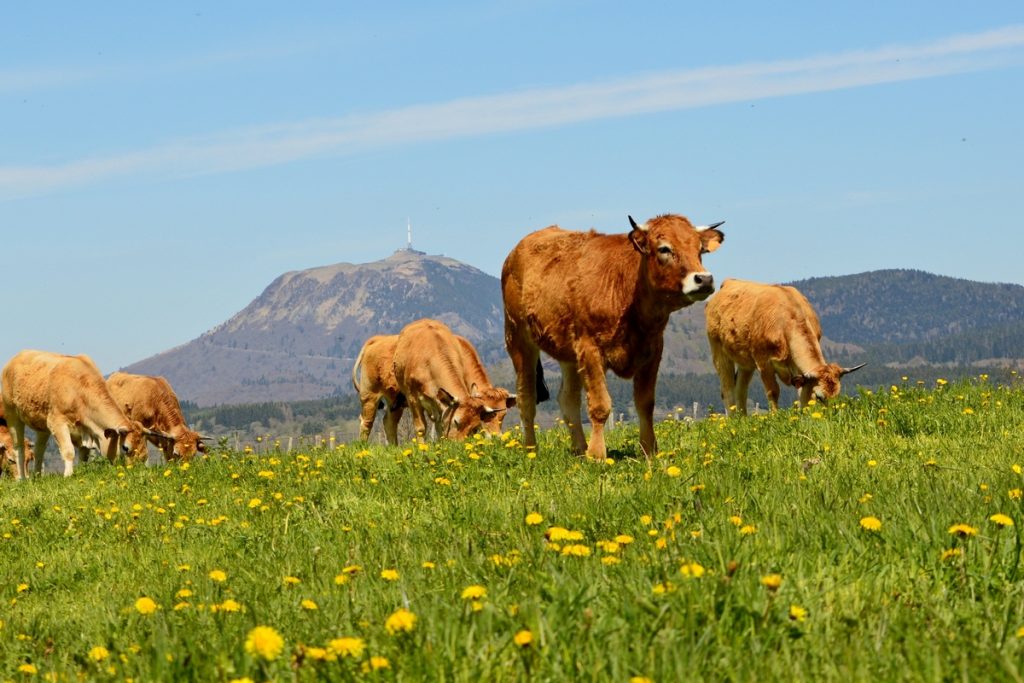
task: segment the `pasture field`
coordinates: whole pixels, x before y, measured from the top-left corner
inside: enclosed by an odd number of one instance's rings
[[[543,430],[537,456],[522,449],[515,426],[499,439],[389,447],[348,444],[288,454],[218,451],[185,465],[125,467],[90,461],[69,479],[49,475],[26,483],[0,479],[0,680],[83,681],[560,680],[1020,680],[1024,674],[1024,577],[1021,570],[1024,474],[1024,386],[1016,379],[999,387],[984,378],[923,388],[909,383],[818,406],[734,420],[664,421],[656,426],[661,452],[649,462],[636,455],[637,428],[622,425],[610,433],[611,460],[594,464],[569,455],[566,429]]]

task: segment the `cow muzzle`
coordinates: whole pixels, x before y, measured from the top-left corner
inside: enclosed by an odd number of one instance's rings
[[[683,286],[682,290],[683,294],[693,301],[701,301],[709,297],[714,291],[714,282],[712,274],[708,272],[695,272],[687,275],[683,280]]]

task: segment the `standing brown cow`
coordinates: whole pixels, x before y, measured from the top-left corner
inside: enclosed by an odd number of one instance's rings
[[[400,393],[405,396],[413,416],[414,427],[418,436],[425,437],[428,418],[435,426],[437,435],[462,440],[484,426],[500,429],[500,424],[488,419],[492,414],[506,410],[509,403],[509,395],[497,393],[488,399],[465,369],[463,346],[447,326],[435,320],[423,319],[409,324],[402,330],[396,343],[394,355],[394,374]]]
[[[181,410],[179,401],[169,382],[164,377],[131,374],[122,372],[114,372],[106,381],[112,396],[128,417],[139,422],[151,432],[147,435],[149,440],[162,451],[165,461],[181,459],[188,461],[198,452],[205,452],[206,448],[202,441],[205,437],[188,428]]]
[[[845,368],[825,362],[820,346],[822,332],[819,320],[807,299],[794,287],[728,279],[706,306],[705,313],[713,361],[720,378],[722,398],[727,411],[745,415],[748,389],[755,368],[759,370],[771,410],[777,410],[780,391],[776,376],[784,383],[798,388],[800,405],[805,406],[813,395],[822,402],[839,394],[841,377],[864,366]]]
[[[36,447],[35,474],[41,473],[47,442],[53,434],[64,462],[64,476],[70,476],[73,471],[76,451],[84,461],[90,448],[98,448],[113,463],[121,454],[133,460],[144,458],[146,451],[146,430],[137,422],[127,418],[111,396],[101,374],[91,359],[86,355],[70,356],[41,351],[28,350],[17,353],[4,367],[2,373],[2,399],[6,421],[11,429],[19,479],[27,477],[24,453],[26,427],[31,427],[37,434]]]
[[[526,447],[535,447],[535,407],[542,380],[538,353],[542,350],[560,362],[563,378],[558,400],[565,420],[571,428],[573,450],[601,460],[607,457],[603,429],[612,407],[604,376],[609,368],[621,377],[634,379],[634,399],[639,420],[641,449],[650,458],[656,451],[653,418],[656,380],[663,347],[663,333],[672,312],[708,297],[714,290],[712,275],[703,268],[700,255],[716,250],[725,238],[716,225],[695,227],[680,215],[661,215],[639,226],[630,216],[631,232],[626,234],[566,231],[554,225],[526,236],[509,254],[502,269],[506,345],[517,373],[517,393]],[[592,432],[589,447],[581,423],[580,389],[585,389]]]

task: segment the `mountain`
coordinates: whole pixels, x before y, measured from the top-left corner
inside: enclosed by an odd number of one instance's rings
[[[407,323],[424,316],[441,320],[476,345],[487,362],[494,362],[502,352],[503,316],[498,278],[450,258],[404,249],[381,261],[358,265],[345,263],[286,273],[272,282],[259,297],[230,319],[191,342],[126,367],[125,372],[166,376],[181,398],[202,405],[272,401],[292,401],[324,397],[350,390],[351,367],[364,341],[371,335],[396,333]]]
[[[453,259],[401,249],[386,259],[366,264],[343,263],[284,274],[272,282],[260,296],[232,318],[193,341],[127,367],[125,371],[166,376],[181,397],[200,406],[314,399],[350,393],[351,363],[365,339],[374,334],[398,332],[407,322],[424,317],[437,318],[472,341],[493,369],[495,383],[511,386],[514,381],[503,343],[503,317],[499,279]],[[884,383],[886,367],[991,363],[1024,357],[1024,286],[980,283],[909,270],[884,270],[852,275],[813,278],[793,283],[818,310],[825,336],[823,345],[827,358],[846,364],[867,361],[872,365],[859,376]],[[703,305],[698,304],[673,314],[666,332],[661,376],[713,374],[704,328]]]

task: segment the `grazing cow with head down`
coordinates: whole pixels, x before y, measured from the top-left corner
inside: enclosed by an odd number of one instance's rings
[[[181,410],[179,401],[169,382],[164,377],[139,375],[115,371],[107,380],[108,389],[115,400],[129,418],[137,421],[149,430],[148,439],[163,452],[165,461],[178,460],[189,460],[198,452],[206,452],[206,447],[202,440],[209,439],[188,428]]]
[[[863,367],[844,368],[826,362],[820,349],[821,325],[808,300],[794,287],[729,279],[724,282],[720,290],[708,303],[705,310],[707,329],[713,361],[720,378],[722,398],[728,411],[746,415],[747,392],[754,370],[759,370],[771,410],[777,410],[780,389],[775,377],[799,390],[800,405],[805,407],[812,395],[822,402],[839,394],[841,376]]]
[[[68,356],[42,351],[26,350],[15,355],[2,369],[2,399],[6,419],[11,430],[19,480],[27,476],[25,461],[25,428],[30,427],[37,433],[36,448],[39,454],[45,453],[47,443],[52,433],[64,462],[64,476],[71,476],[76,452],[85,460],[90,448],[98,448],[113,463],[120,455],[135,460],[144,458],[146,451],[146,430],[138,422],[128,419],[113,399],[98,369],[88,355]],[[44,457],[35,458],[35,474],[41,473]]]
[[[500,429],[500,420],[495,422],[492,415],[505,411],[513,398],[499,391],[483,395],[482,388],[466,370],[463,346],[447,326],[435,320],[423,319],[409,324],[399,334],[394,353],[394,374],[400,393],[405,396],[413,416],[414,427],[418,436],[425,436],[427,419],[434,423],[438,436],[462,440],[485,425],[489,430]]]
[[[546,398],[538,354],[542,350],[560,362],[563,378],[559,398],[562,415],[571,428],[573,450],[602,461],[606,456],[603,428],[612,408],[605,377],[607,369],[634,381],[634,399],[639,420],[641,450],[650,458],[656,451],[653,417],[657,374],[662,354],[664,329],[672,312],[708,297],[714,290],[712,275],[703,268],[701,255],[718,249],[725,237],[716,225],[696,227],[680,215],[662,215],[638,225],[630,216],[631,232],[623,234],[566,231],[554,225],[526,236],[506,258],[502,272],[506,345],[517,373],[517,394],[527,448],[536,446],[534,421],[536,401]],[[589,447],[581,423],[580,389],[585,389],[592,430]]]

